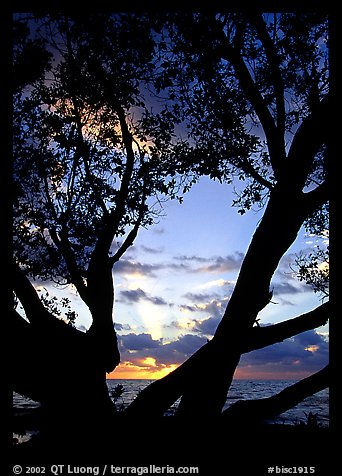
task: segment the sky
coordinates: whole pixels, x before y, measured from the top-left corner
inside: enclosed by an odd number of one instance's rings
[[[166,375],[189,357],[212,337],[231,294],[244,256],[263,211],[249,211],[242,217],[232,205],[233,196],[233,186],[217,183],[204,176],[184,198],[183,205],[173,200],[164,204],[164,216],[155,224],[148,229],[141,229],[134,244],[114,267],[115,300],[114,319],[122,361],[116,370],[106,376],[109,378],[157,379]],[[278,344],[243,355],[234,378],[249,379],[300,379],[320,369],[328,363],[328,326],[323,326],[318,329],[306,332]],[[271,284],[273,291],[272,301],[259,315],[261,325],[276,323],[308,312],[321,304],[321,297],[313,292],[307,285],[294,278],[291,268],[295,254],[312,248],[318,243],[303,231],[281,261]],[[91,325],[91,318],[86,308],[70,287],[63,290],[63,297],[67,293],[73,302],[73,309],[79,314],[75,325],[84,332]]]
[[[121,364],[107,378],[144,378],[153,379],[162,377],[181,364],[212,337],[233,291],[242,261],[263,212],[251,210],[242,216],[232,205],[234,197],[232,185],[221,184],[203,176],[185,196],[182,205],[175,200],[164,203],[165,216],[148,229],[141,229],[134,244],[114,267],[115,303],[113,318],[118,336]],[[243,355],[234,378],[259,379],[295,379],[302,378],[322,368],[328,361],[328,326],[306,332],[278,344]],[[296,253],[313,248],[317,243],[313,237],[301,232],[296,241],[282,259],[272,281],[273,296],[271,302],[259,315],[259,325],[267,325],[298,316],[313,309],[321,304],[320,296],[316,294],[306,285],[295,279],[291,269]],[[51,294],[60,297],[69,297],[72,302],[72,307],[78,314],[76,325],[78,329],[85,331],[91,326],[91,318],[88,310],[72,287],[57,289],[52,285],[44,284]]]

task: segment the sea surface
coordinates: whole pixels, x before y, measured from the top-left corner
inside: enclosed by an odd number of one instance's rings
[[[329,390],[325,389],[307,398],[293,408],[281,414],[275,419],[269,421],[269,423],[275,423],[294,424],[307,423],[307,419],[310,412],[315,416],[318,425],[325,427],[329,427]],[[231,385],[224,408],[228,408],[232,404],[238,400],[246,400],[263,398],[271,396],[279,392],[296,381],[288,380],[235,380]],[[113,379],[107,381],[109,392],[115,402],[118,409],[123,409],[129,405],[138,393],[154,381],[152,380],[126,379]],[[14,409],[27,409],[39,406],[38,403],[14,393],[13,400]],[[171,416],[177,407],[178,402],[175,403],[166,414]],[[210,382],[203,381],[204,386],[210,385]],[[121,396],[114,396],[119,394],[118,389],[122,390]]]
[[[273,423],[296,424],[307,423],[307,418],[310,413],[316,416],[317,423],[321,426],[325,427],[329,427],[329,389],[325,389],[305,399],[299,404],[291,409],[283,413],[276,418],[268,422]],[[248,400],[269,397],[281,391],[288,386],[295,383],[295,380],[234,380],[230,388],[224,408],[224,410],[238,400]],[[124,408],[129,405],[136,395],[154,380],[135,380],[114,379],[106,381],[110,392],[114,390],[118,385],[122,385],[123,390],[122,395],[116,401],[117,408]],[[168,414],[172,415],[178,404],[178,400],[170,409]],[[204,382],[203,385],[210,385],[210,383]]]

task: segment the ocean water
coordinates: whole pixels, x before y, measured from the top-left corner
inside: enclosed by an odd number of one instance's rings
[[[329,427],[329,390],[325,389],[307,398],[293,408],[281,414],[275,419],[270,421],[270,423],[298,424],[301,422],[306,423],[308,413],[316,414],[317,422],[320,426]],[[246,400],[263,398],[271,396],[279,392],[296,381],[286,380],[235,380],[232,384],[227,397],[226,403],[224,408],[228,408],[232,404],[238,400]],[[124,392],[116,399],[116,405],[118,409],[123,409],[128,406],[140,391],[153,382],[153,380],[123,379],[106,380],[110,395],[121,384]],[[14,393],[13,400],[13,407],[19,409],[23,410],[39,406],[38,403]],[[178,400],[169,410],[167,414],[172,416],[178,404]],[[203,385],[209,385],[204,380]]]
[[[296,406],[280,415],[276,418],[268,422],[273,423],[298,424],[302,422],[306,424],[309,413],[316,414],[317,422],[320,426],[329,427],[329,389],[325,389],[307,398]],[[238,400],[247,400],[264,398],[269,397],[283,390],[283,389],[296,382],[291,380],[234,380],[230,388],[224,408],[224,410]],[[123,385],[123,390],[122,395],[116,400],[116,404],[119,409],[128,406],[138,393],[154,381],[152,380],[137,380],[112,379],[106,381],[110,392],[118,385]],[[170,409],[167,414],[172,415],[178,404],[178,400]],[[205,381],[202,385],[209,385]]]

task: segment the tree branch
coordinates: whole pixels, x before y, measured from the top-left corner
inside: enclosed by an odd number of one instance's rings
[[[110,258],[110,261],[112,265],[118,261],[127,250],[130,246],[132,246],[134,241],[137,236],[140,227],[144,214],[145,198],[146,200],[145,194],[144,194],[141,205],[140,206],[139,215],[137,220],[133,228],[129,233],[123,243],[120,247],[118,251],[114,254],[114,256]]]
[[[199,349],[196,353],[172,372],[166,376],[154,382],[144,389],[136,398],[127,409],[127,413],[142,416],[161,416],[183,393],[189,378],[195,368],[201,368],[202,364],[207,360],[209,355],[216,346],[213,340]],[[322,305],[310,312],[287,321],[269,327],[257,328],[252,328],[246,339],[241,346],[241,353],[246,353],[278,342],[297,334],[325,324],[328,318],[329,308],[329,303]],[[216,349],[217,359],[223,353]]]
[[[279,393],[270,397],[266,398],[245,401],[241,400],[238,401],[222,412],[222,418],[227,421],[231,422],[235,422],[239,424],[248,424],[260,422],[264,420],[273,418],[295,406],[306,398],[328,387],[330,378],[329,364],[326,367],[314,374],[286,388]]]
[[[307,210],[307,215],[309,215],[319,208],[321,206],[328,201],[331,195],[331,188],[326,180],[313,190],[309,192],[303,194],[304,202],[304,206]]]
[[[220,53],[224,59],[231,62],[234,68],[240,84],[247,98],[250,102],[256,113],[264,130],[268,145],[271,162],[276,177],[277,179],[280,172],[281,164],[285,158],[284,137],[280,135],[271,113],[268,108],[241,55],[239,51],[230,44],[222,29],[219,26],[218,31],[222,44]]]
[[[12,265],[12,272],[13,288],[23,307],[27,318],[31,324],[39,324],[42,322],[46,323],[46,319],[52,319],[53,317],[44,306],[39,297],[35,289],[17,263],[13,262]]]
[[[329,302],[321,305],[315,309],[307,313],[274,325],[262,327],[253,327],[250,331],[248,336],[244,340],[242,348],[242,353],[246,353],[277,343],[281,342],[286,339],[306,331],[325,325],[328,321],[331,307]]]
[[[328,95],[313,109],[311,114],[304,119],[296,132],[291,144],[288,154],[288,159],[287,174],[292,184],[303,189],[314,158],[318,150],[327,140],[332,118],[330,108],[330,99]]]
[[[129,187],[133,171],[135,158],[132,144],[133,142],[132,136],[126,123],[124,111],[121,106],[117,106],[117,112],[122,133],[123,142],[126,149],[127,158],[126,165],[122,180],[121,185],[116,197],[116,208],[108,215],[104,221],[102,230],[98,237],[98,238],[89,267],[89,273],[98,259],[107,259],[109,250],[116,232],[124,215],[129,191]]]
[[[247,15],[257,32],[265,51],[269,64],[274,87],[277,112],[277,129],[279,136],[283,138],[285,133],[285,115],[284,92],[284,87],[279,65],[279,61],[274,43],[270,37],[266,27],[266,25],[261,14],[255,14],[251,13]],[[284,155],[285,157],[285,150]]]
[[[57,231],[50,229],[49,231],[51,238],[56,246],[58,248],[64,259],[71,277],[72,282],[75,286],[80,296],[85,303],[88,304],[88,297],[87,288],[85,284],[81,273],[76,261],[75,257],[68,239],[66,229],[63,229],[58,236]]]

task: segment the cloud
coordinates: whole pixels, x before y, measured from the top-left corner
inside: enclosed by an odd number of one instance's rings
[[[124,350],[130,350],[137,351],[147,349],[154,349],[161,345],[161,341],[152,339],[151,334],[143,333],[139,334],[129,333],[131,334],[124,335],[119,337],[119,343],[120,347]]]
[[[140,247],[142,251],[143,251],[150,254],[161,254],[164,250],[164,248],[163,247],[159,248],[153,248],[143,245],[140,246]]]
[[[184,262],[184,261],[197,262],[204,263],[211,262],[211,260],[212,259],[203,257],[192,255],[194,256],[190,256],[183,255],[179,256],[175,256],[174,259]]]
[[[114,326],[116,331],[131,330],[131,326],[129,324],[115,323],[114,322]]]
[[[147,358],[155,359],[156,366],[161,366],[177,364],[178,365],[182,363],[207,342],[207,338],[191,334],[182,335],[176,339],[170,342],[164,343],[162,339],[157,340],[152,338],[151,334],[135,334],[131,333],[119,337],[119,343],[122,361],[128,361],[136,365],[142,362]]]
[[[273,295],[294,294],[296,294],[308,291],[307,287],[297,283],[297,285],[291,284],[291,282],[289,281],[284,281],[276,283],[275,283],[270,287],[273,288]]]
[[[183,309],[188,310],[191,312],[205,312],[213,316],[217,317],[221,317],[224,311],[229,298],[227,297],[221,298],[216,294],[198,294],[188,293],[183,297],[186,297],[191,301],[195,303],[193,306],[185,305],[179,306]]]
[[[329,361],[329,345],[326,339],[315,331],[311,330],[300,334],[284,341],[243,355],[240,361],[240,368],[248,367],[255,368],[256,373],[262,368],[266,369],[270,372],[276,372],[280,374],[291,372],[305,372],[312,373],[317,371],[324,367]]]
[[[161,269],[161,265],[151,264],[143,264],[139,262],[131,261],[122,259],[116,263],[113,268],[114,272],[125,275],[136,275],[148,277],[155,277],[158,270]]]
[[[240,252],[235,252],[234,254],[223,257],[219,256],[212,259],[212,264],[209,264],[206,266],[201,267],[196,270],[197,272],[218,273],[236,271],[240,269],[244,256],[244,254]]]
[[[168,304],[163,298],[156,296],[152,296],[144,291],[140,288],[133,290],[121,290],[120,294],[121,300],[125,302],[130,304],[139,302],[143,300],[151,302],[156,305],[168,305]]]
[[[296,378],[296,375],[302,377],[318,371],[328,363],[329,357],[329,346],[327,340],[321,335],[314,331],[307,331],[283,342],[245,354],[241,358],[237,374],[241,376],[260,376],[274,378]],[[166,342],[162,339],[153,339],[151,335],[146,333],[138,334],[132,333],[118,337],[121,355],[121,361],[129,365],[142,368],[153,367],[153,371],[174,367],[182,363],[192,355],[207,342],[207,335],[212,335],[219,321],[218,317],[211,317],[195,322],[194,330],[199,331],[201,335],[187,333],[182,335],[170,342]]]
[[[214,293],[193,293],[189,292],[184,295],[183,296],[192,302],[197,303],[209,301],[213,299],[221,297],[218,294]]]
[[[194,331],[196,331],[207,336],[213,336],[219,323],[222,317],[218,316],[214,316],[201,320],[196,320],[196,323],[194,327]]]
[[[244,254],[240,252],[236,252],[232,254],[225,257],[219,256],[207,258],[208,257],[195,256],[197,255],[189,256],[183,255],[179,256],[175,256],[174,259],[182,262],[183,266],[188,268],[190,272],[199,273],[218,273],[236,271],[240,269],[244,255]],[[204,266],[196,267],[189,267],[189,263],[200,263]]]

